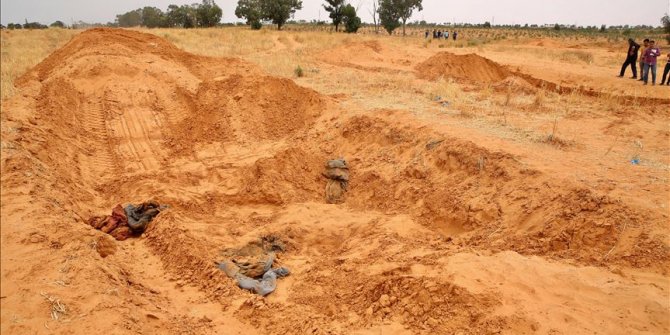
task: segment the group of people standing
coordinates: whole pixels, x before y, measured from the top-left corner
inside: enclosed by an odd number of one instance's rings
[[[439,39],[443,38],[448,41],[450,34],[451,33],[447,30],[443,31],[434,29],[432,33],[433,38],[435,39]],[[453,31],[451,35],[454,41],[457,40],[458,33],[457,31]],[[430,31],[426,29],[425,34],[425,38],[428,39],[430,35]]]
[[[626,61],[625,61],[622,66],[619,77],[624,77],[626,68],[630,65],[632,70],[633,76],[631,79],[637,79],[637,74],[638,54],[639,56],[639,64],[640,76],[639,81],[643,81],[644,85],[648,84],[649,71],[652,75],[652,85],[656,85],[656,80],[657,58],[661,56],[660,48],[657,47],[655,41],[647,39],[643,40],[643,47],[637,43],[632,39],[628,39],[629,45]],[[670,85],[670,76],[668,76],[670,69],[670,52],[667,55],[667,61],[663,73],[661,85]]]

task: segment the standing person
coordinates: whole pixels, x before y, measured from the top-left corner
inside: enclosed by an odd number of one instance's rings
[[[632,79],[637,79],[637,64],[638,50],[640,49],[640,45],[635,42],[631,37],[628,41],[629,46],[626,59],[622,66],[619,77],[624,77],[625,72],[626,68],[630,65],[633,75]]]
[[[670,51],[667,55],[667,61],[664,70],[661,85],[665,85],[663,84],[670,86],[670,76],[667,75],[670,73]],[[666,76],[667,78],[667,83],[666,80]]]
[[[644,85],[648,85],[648,76],[650,69],[652,74],[652,85],[655,85],[656,79],[656,73],[657,57],[661,55],[660,49],[655,46],[655,41],[649,41],[649,47],[645,50],[644,55],[644,73],[643,77]]]
[[[435,29],[433,31],[433,38],[436,38],[437,37],[437,33]]]
[[[425,33],[425,38],[428,39],[429,38],[429,34],[430,34],[429,30],[426,30]]]
[[[639,81],[643,81],[644,61],[644,54],[646,50],[649,46],[649,39],[644,39],[643,44],[644,48],[640,49],[639,66],[640,77]]]
[[[445,32],[445,40],[448,40],[449,38],[449,32],[447,29]]]
[[[454,31],[453,34],[453,40],[456,41],[457,39],[457,33],[458,35],[457,31]]]

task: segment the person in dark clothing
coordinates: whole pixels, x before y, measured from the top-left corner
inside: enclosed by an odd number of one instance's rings
[[[643,81],[644,61],[644,55],[643,55],[646,49],[648,48],[650,39],[644,39],[643,44],[644,48],[642,48],[640,49],[642,54],[639,58],[639,69],[640,77],[639,81]]]
[[[437,32],[434,28],[433,33],[433,37],[434,39],[437,38]]]
[[[663,84],[670,86],[670,76],[667,75],[670,73],[670,53],[668,53],[667,56],[667,61],[665,66],[661,83],[661,85],[665,85]],[[666,78],[667,76],[667,80],[666,82]]]
[[[458,34],[455,30],[453,33],[453,39],[454,41],[457,40],[457,36]]]
[[[636,43],[633,39],[629,38],[628,43],[629,41],[629,46],[627,56],[625,61],[622,66],[619,77],[624,77],[625,72],[626,68],[630,65],[633,74],[632,79],[637,79],[637,60],[638,52],[640,48],[640,45]]]
[[[429,34],[430,34],[429,30],[426,30],[425,33],[425,38],[428,39],[429,38]]]

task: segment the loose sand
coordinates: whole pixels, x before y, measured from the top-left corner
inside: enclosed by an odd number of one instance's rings
[[[519,147],[499,145],[463,131],[458,134],[403,110],[346,111],[336,98],[296,84],[293,80],[270,76],[254,64],[237,58],[213,58],[188,54],[158,36],[125,30],[95,29],[80,33],[17,81],[18,94],[2,104],[2,332],[9,334],[55,333],[340,334],[418,333],[509,334],[660,334],[670,332],[668,211],[650,210],[651,206],[564,176],[566,167],[581,165],[568,154],[564,165],[550,167],[530,152],[531,165],[520,162]],[[355,51],[339,48],[316,57],[333,66],[366,71],[395,68],[431,80],[446,76],[483,85],[518,80],[533,90],[532,77],[510,79],[515,72],[481,56],[438,53],[429,59],[385,62],[385,45],[370,42],[348,48],[380,56],[363,65],[334,59]],[[277,291],[264,299],[241,290],[214,265],[224,248],[238,246],[267,234],[278,235],[288,246],[277,262],[291,269],[291,276],[280,280]],[[149,197],[172,206],[157,217],[142,237],[118,242],[84,224],[83,219],[108,211],[118,202],[141,202]],[[327,159],[346,157],[352,176],[345,204],[325,205],[323,168]],[[44,297],[58,299],[66,308],[57,321],[50,318],[54,304]],[[559,153],[536,154],[548,158],[563,156]],[[656,105],[669,102],[657,97]]]

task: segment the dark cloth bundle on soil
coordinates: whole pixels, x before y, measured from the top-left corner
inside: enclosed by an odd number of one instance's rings
[[[154,201],[148,201],[137,205],[129,204],[124,209],[120,204],[114,207],[110,216],[96,216],[92,217],[88,220],[88,224],[95,228],[105,233],[109,234],[116,239],[121,241],[126,239],[132,235],[138,235],[144,232],[148,223],[166,206],[162,206]]]
[[[283,244],[277,239],[273,237],[265,237],[257,241],[252,242],[239,249],[231,249],[224,251],[224,255],[230,258],[222,262],[218,263],[218,267],[226,273],[231,278],[235,279],[239,287],[253,292],[262,296],[265,296],[273,292],[276,288],[276,281],[278,277],[283,277],[289,275],[290,271],[286,268],[282,267],[273,269],[272,266],[276,258],[276,251],[283,251]]]

